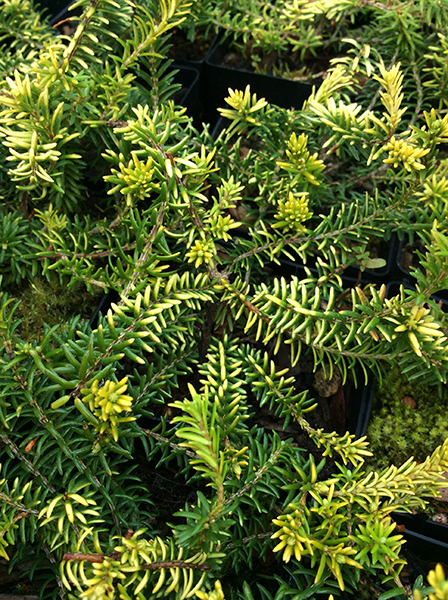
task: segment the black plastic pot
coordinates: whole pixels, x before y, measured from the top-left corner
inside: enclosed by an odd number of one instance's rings
[[[407,542],[406,546],[412,550],[415,554],[427,562],[443,562],[448,565],[448,525],[441,524],[433,521],[424,514],[419,514],[413,515],[405,513],[392,513],[392,517],[397,524],[405,527],[403,534]]]
[[[208,122],[214,124],[218,117],[217,108],[225,106],[224,98],[228,96],[228,89],[245,90],[246,86],[250,85],[251,93],[256,93],[258,98],[263,97],[269,102],[285,108],[300,108],[312,92],[313,85],[272,76],[259,74],[248,70],[236,69],[222,64],[222,59],[228,46],[228,41],[222,42],[222,36],[218,36],[210,50],[206,60],[205,73],[205,101],[207,109],[205,116]]]
[[[355,439],[358,439],[366,435],[368,424],[372,410],[373,403],[376,387],[376,379],[368,368],[368,382],[363,387],[355,398],[355,403],[352,409],[352,420],[349,427],[349,431],[355,434]]]
[[[192,67],[188,67],[177,63],[172,63],[170,69],[178,71],[177,72],[174,77],[174,83],[180,84],[180,89],[174,94],[174,101],[178,104],[186,108],[188,116],[192,117],[196,125],[201,115],[200,86],[200,74],[198,70]]]
[[[207,121],[206,114],[206,105],[205,101],[206,89],[206,61],[214,45],[214,40],[216,36],[214,36],[207,50],[201,58],[195,59],[184,58],[189,53],[180,53],[176,54],[170,51],[169,57],[174,60],[176,68],[194,69],[198,74],[198,81],[194,88],[194,92],[190,94],[188,99],[186,100],[187,104],[181,104],[190,109],[188,114],[193,117],[195,126],[199,128],[202,122]],[[194,97],[194,109],[192,109],[193,103],[193,95]]]

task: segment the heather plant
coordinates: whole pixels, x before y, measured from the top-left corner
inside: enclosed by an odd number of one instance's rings
[[[415,588],[413,594],[415,600],[420,600],[427,597],[431,600],[435,600],[437,598],[445,599],[448,595],[447,581],[441,564],[437,564],[434,570],[431,570],[428,576],[429,587],[423,589]]]
[[[390,517],[391,511],[424,509],[428,498],[438,494],[440,476],[448,467],[448,442],[442,443],[420,464],[412,460],[368,474],[362,465],[369,453],[367,440],[314,427],[309,416],[316,404],[290,370],[306,358],[329,379],[338,370],[343,381],[365,382],[369,368],[381,381],[394,364],[410,379],[433,385],[447,380],[445,319],[430,297],[448,281],[448,237],[422,196],[440,169],[438,146],[447,139],[447,117],[435,110],[404,118],[404,72],[381,65],[374,75],[383,109],[376,111],[346,101],[355,77],[345,65],[338,65],[303,107],[283,111],[245,90],[231,90],[221,113],[230,121],[215,141],[206,127],[197,132],[184,110],[168,99],[173,85],[162,60],[168,31],[183,21],[190,7],[178,1],[135,4],[129,0],[81,0],[74,5],[82,11],[74,36],[48,37],[44,26],[39,53],[0,84],[1,179],[5,220],[18,234],[6,238],[0,313],[0,412],[2,455],[0,549],[12,569],[34,561],[28,576],[43,598],[194,598],[206,599],[309,597],[356,589],[362,569],[400,588],[402,538]],[[365,260],[369,238],[406,228],[421,232],[428,242],[416,288],[386,299],[384,286],[360,285],[347,289],[342,277],[347,267]],[[92,327],[78,306],[30,336],[20,316],[23,288],[53,279],[78,294],[115,293],[116,299]],[[284,429],[294,422],[321,452],[305,451],[286,433],[275,432],[256,418],[261,407],[273,411]],[[303,275],[277,277],[274,270],[283,256],[306,263]],[[372,186],[360,192],[352,180],[357,174]],[[169,480],[162,499],[157,494],[160,479]],[[336,461],[330,476],[322,470],[329,459]],[[28,22],[16,3],[11,3],[18,19]],[[279,349],[288,356],[288,367],[280,365]],[[444,198],[432,197],[443,216]],[[4,48],[5,59],[12,60],[14,49]]]
[[[409,82],[415,90],[420,86],[418,74],[424,66],[423,55],[427,52],[428,41],[436,43],[439,35],[444,36],[446,32],[448,5],[446,1],[396,0],[382,0],[375,2],[364,0],[310,0],[263,2],[252,0],[218,2],[212,0],[201,3],[196,10],[196,21],[212,29],[224,31],[224,38],[230,38],[232,47],[257,71],[293,79],[311,80],[320,78],[325,74],[332,59],[339,57],[358,73],[358,80],[363,79],[363,73],[369,76],[380,58],[388,65],[400,60],[409,71]]]

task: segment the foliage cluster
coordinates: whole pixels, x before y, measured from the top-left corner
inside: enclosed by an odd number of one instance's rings
[[[365,381],[369,369],[381,380],[393,364],[411,380],[432,384],[447,381],[448,355],[444,315],[430,297],[448,283],[448,239],[444,224],[447,196],[439,145],[448,140],[448,116],[438,110],[408,111],[403,99],[407,74],[399,66],[376,65],[370,82],[378,88],[379,111],[349,101],[357,77],[344,63],[334,68],[302,108],[283,110],[253,96],[249,89],[231,91],[221,112],[229,121],[215,141],[206,127],[197,132],[183,109],[167,99],[174,90],[164,57],[169,31],[185,19],[190,7],[182,1],[78,0],[73,7],[83,10],[73,36],[53,36],[29,3],[5,0],[0,8],[0,24],[15,39],[1,49],[0,112],[0,171],[3,219],[0,242],[3,277],[0,304],[0,438],[2,445],[0,553],[13,567],[34,560],[30,575],[42,598],[190,598],[307,598],[356,588],[361,568],[400,588],[402,535],[397,533],[390,512],[422,508],[437,492],[439,475],[448,468],[448,440],[418,465],[413,459],[368,475],[362,465],[368,453],[366,440],[313,428],[308,415],[316,403],[297,384],[296,376],[277,362],[280,348],[289,356],[289,368],[306,358],[330,378],[337,367],[344,380]],[[416,288],[386,299],[384,285],[345,287],[342,276],[349,265],[366,266],[370,236],[388,236],[395,231],[414,230],[428,242]],[[60,323],[41,325],[33,336],[20,318],[22,288],[43,280],[90,293],[114,291],[118,299],[93,328],[76,307]],[[275,412],[284,429],[295,422],[322,451],[322,461],[256,419],[260,406]],[[281,257],[304,261],[304,271],[296,277],[274,276]],[[163,477],[182,490],[179,498],[158,497],[156,479]],[[322,475],[327,456],[339,461],[330,477]]]
[[[327,70],[330,63],[340,59],[356,72],[366,70],[368,77],[372,73],[375,63],[380,59],[387,63],[401,61],[411,73],[420,73],[423,68],[429,45],[438,46],[445,43],[446,29],[448,22],[448,4],[446,0],[310,0],[282,0],[267,2],[256,0],[205,0],[192,9],[196,15],[196,22],[215,31],[224,31],[224,38],[230,38],[232,46],[257,71],[287,78],[303,80],[321,78]],[[358,79],[361,86],[365,83],[359,73]],[[440,65],[440,75],[444,68]]]

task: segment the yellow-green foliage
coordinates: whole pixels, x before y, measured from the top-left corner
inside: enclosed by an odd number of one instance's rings
[[[417,65],[424,53],[428,51],[428,41],[439,59],[441,46],[446,47],[446,29],[448,22],[446,0],[393,0],[377,2],[360,2],[356,0],[322,0],[310,2],[306,0],[280,0],[274,3],[257,3],[250,0],[238,0],[216,1],[205,0],[194,8],[199,23],[215,30],[221,29],[230,41],[232,51],[237,53],[257,71],[291,79],[308,80],[322,76],[330,60],[343,62],[362,77],[365,73],[369,78],[379,61],[390,63],[398,59],[405,62],[407,68]],[[440,87],[446,88],[446,71],[440,58],[437,73]],[[378,41],[378,31],[381,31],[381,45]],[[361,80],[360,88],[366,84]]]
[[[373,105],[351,102],[350,94],[359,81],[348,60],[336,66],[301,108],[281,109],[245,90],[230,90],[222,114],[230,120],[216,140],[194,128],[184,109],[169,101],[173,76],[166,73],[167,34],[187,17],[190,5],[177,0],[79,0],[74,4],[82,13],[72,36],[54,36],[36,21],[31,40],[19,29],[37,17],[28,3],[12,1],[0,5],[0,26],[11,25],[12,43],[0,48],[3,76],[0,82],[0,176],[3,220],[0,243],[3,277],[0,303],[0,440],[4,450],[0,496],[0,546],[3,559],[27,564],[44,600],[56,597],[129,600],[150,598],[230,600],[298,595],[304,597],[357,588],[361,569],[400,587],[402,535],[393,530],[391,511],[424,509],[448,466],[448,442],[441,443],[426,459],[367,473],[363,465],[369,451],[366,440],[312,426],[309,415],[316,403],[290,367],[308,363],[331,378],[337,367],[344,382],[363,383],[370,369],[381,381],[394,365],[412,381],[434,386],[448,381],[446,318],[437,306],[429,307],[431,295],[448,286],[448,240],[439,146],[448,140],[447,116],[431,107],[432,87],[418,86],[416,109],[409,110],[407,92],[421,80],[423,64],[371,62],[367,86],[376,91]],[[411,230],[427,244],[413,292],[403,289],[389,299],[384,285],[345,286],[341,277],[349,266],[369,264],[369,240]],[[117,294],[93,329],[87,321],[93,306],[86,296],[99,291]],[[293,276],[277,277],[273,266],[285,257],[311,266]],[[339,18],[334,2],[303,4],[295,3],[309,22],[324,9]],[[317,451],[304,450],[296,435],[301,430]],[[439,14],[433,8],[421,12],[440,27]],[[331,472],[323,471],[328,457],[343,463]],[[400,32],[399,48],[415,48]],[[271,576],[260,582],[261,567]]]
[[[446,600],[448,597],[448,582],[445,576],[444,570],[442,564],[437,564],[434,570],[431,570],[428,575],[428,582],[431,587],[427,594],[423,594],[419,589],[414,589],[413,595],[415,600],[421,600],[426,597],[430,600]]]

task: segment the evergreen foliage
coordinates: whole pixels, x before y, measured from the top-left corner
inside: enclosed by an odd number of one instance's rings
[[[440,45],[445,43],[446,29],[448,22],[448,4],[446,0],[314,0],[280,0],[273,2],[261,2],[257,0],[205,0],[193,9],[199,24],[215,31],[223,30],[224,38],[228,38],[233,49],[239,53],[242,61],[248,62],[255,71],[298,80],[320,79],[326,72],[330,63],[343,62],[358,75],[358,82],[360,89],[367,85],[368,91],[366,98],[372,99],[372,88],[363,76],[370,77],[379,61],[390,65],[400,60],[409,71],[409,84],[415,90],[421,87],[420,76],[425,67],[423,56],[427,53],[428,45],[434,46],[436,61],[440,59]],[[443,68],[440,63],[439,72],[442,77]]]
[[[380,110],[353,103],[347,96],[356,84],[356,75],[344,64],[337,65],[301,109],[283,110],[255,97],[249,90],[231,90],[221,113],[230,121],[215,141],[206,128],[197,132],[184,110],[168,99],[174,88],[163,61],[170,30],[185,19],[190,8],[184,1],[80,0],[73,6],[82,10],[74,36],[52,36],[29,4],[10,1],[0,6],[0,27],[8,27],[16,42],[1,49],[5,73],[0,85],[0,162],[2,189],[0,336],[0,438],[3,445],[0,536],[0,554],[14,566],[34,559],[29,575],[43,598],[193,598],[207,599],[308,597],[356,589],[361,570],[380,573],[384,581],[400,587],[402,535],[395,532],[390,512],[424,508],[428,498],[438,494],[440,474],[448,469],[448,440],[419,464],[412,460],[366,475],[367,440],[314,428],[308,419],[315,401],[297,387],[296,377],[276,362],[280,348],[288,350],[290,368],[306,356],[330,378],[335,371],[360,383],[371,369],[380,380],[394,364],[410,379],[430,384],[447,381],[446,320],[430,297],[448,283],[448,240],[443,221],[446,206],[440,144],[448,140],[448,117],[437,110],[407,113],[403,93],[408,71],[377,64],[370,80],[378,89]],[[365,266],[370,237],[411,229],[428,241],[416,288],[386,299],[384,286],[344,286],[342,276],[349,265]],[[20,317],[21,285],[30,285],[36,276],[86,294],[114,291],[118,298],[93,327],[75,309],[59,323],[40,325],[39,335],[26,335]],[[256,420],[255,413],[264,404],[275,410],[283,428],[296,422],[323,453],[322,460]],[[160,506],[139,460],[188,490],[175,505]],[[279,278],[270,273],[281,257],[304,260],[304,275]],[[342,462],[329,477],[322,473],[328,456]],[[262,579],[260,570],[272,560],[272,577]],[[434,82],[440,75],[441,54],[435,62]],[[360,192],[360,179],[370,185]],[[32,24],[23,40],[20,31]]]

